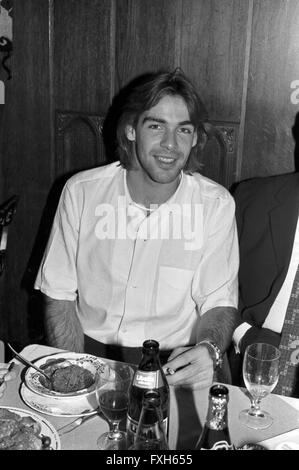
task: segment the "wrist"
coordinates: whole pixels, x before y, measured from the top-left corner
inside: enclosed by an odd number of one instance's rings
[[[195,345],[197,346],[201,345],[206,346],[213,361],[214,367],[214,369],[221,368],[223,360],[222,354],[220,348],[213,341],[207,340],[203,340],[199,342]]]

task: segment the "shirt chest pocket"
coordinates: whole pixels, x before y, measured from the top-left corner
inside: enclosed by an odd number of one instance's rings
[[[191,270],[169,267],[160,267],[158,281],[156,306],[158,315],[171,311],[172,314],[180,310],[184,302],[191,299],[191,285],[194,272]]]

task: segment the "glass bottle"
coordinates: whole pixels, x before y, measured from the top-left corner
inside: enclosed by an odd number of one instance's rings
[[[159,343],[152,339],[144,341],[142,349],[142,357],[139,366],[135,372],[129,392],[129,400],[127,418],[127,445],[128,449],[134,443],[138,424],[142,408],[144,394],[148,391],[159,391],[161,402],[161,407],[166,436],[168,436],[169,397],[169,386],[160,362],[159,355]]]
[[[134,443],[130,448],[132,450],[168,450],[169,448],[167,442],[163,420],[163,416],[161,406],[161,400],[159,392],[155,390],[145,392],[143,399],[143,404],[139,422]]]
[[[200,437],[195,448],[197,450],[233,450],[233,447],[231,443],[230,435],[228,425],[228,414],[227,410],[229,395],[228,388],[223,385],[218,384],[211,387],[209,393],[209,403],[206,421]]]

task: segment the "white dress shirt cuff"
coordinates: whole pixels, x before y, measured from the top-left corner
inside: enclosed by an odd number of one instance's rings
[[[235,330],[233,334],[233,340],[236,354],[238,354],[240,353],[239,344],[241,340],[247,331],[247,330],[251,328],[252,325],[249,324],[245,322],[244,322],[238,326]]]

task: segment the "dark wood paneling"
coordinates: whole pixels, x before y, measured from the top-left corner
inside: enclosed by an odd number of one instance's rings
[[[229,189],[236,179],[235,174],[237,155],[238,125],[234,123],[215,121],[209,122],[208,133],[209,138],[202,152],[200,159],[202,163],[201,173]]]
[[[247,20],[248,14],[248,0],[183,0],[181,31],[181,52],[180,63],[184,71],[194,82],[209,112],[210,118],[214,120],[236,121],[240,120],[245,54]]]
[[[295,0],[282,1],[264,0],[256,0],[254,3],[252,39],[246,113],[242,179],[255,176],[263,176],[284,173],[294,170],[294,148],[295,144],[292,134],[292,129],[299,106],[292,104],[290,98],[292,91],[290,85],[293,80],[299,79],[299,2]]]
[[[74,0],[55,0],[54,7],[54,73],[55,95],[55,108],[74,111],[102,113],[106,112],[110,102],[111,63],[110,59],[111,39],[110,29],[113,0],[86,0],[82,1]]]
[[[143,73],[149,72],[163,68],[168,68],[172,69],[178,65],[176,47],[179,21],[181,14],[181,0],[117,0],[116,21],[116,62],[115,66],[116,72],[116,90],[133,78]]]
[[[57,112],[56,115],[56,172],[59,176],[98,166],[106,161],[106,156],[102,134],[103,124],[103,118],[99,116],[85,113],[73,113]],[[84,160],[81,156],[84,155]]]
[[[14,8],[14,27],[12,71],[12,77],[5,107],[5,118],[3,136],[3,158],[4,196],[8,198],[13,194],[20,194],[18,209],[10,228],[7,251],[7,264],[1,287],[1,338],[25,344],[28,334],[27,291],[22,286],[22,282],[33,245],[50,181],[50,156],[49,83],[48,58],[48,0],[26,0],[26,2],[16,0]]]
[[[5,128],[5,122],[7,118],[7,114],[8,110],[7,105],[5,109],[5,104],[0,104],[0,202],[4,200],[4,182],[3,167],[4,162],[2,157],[3,153],[3,143]],[[6,71],[0,65],[0,79],[4,84],[4,100],[9,99],[9,91],[11,87],[11,80],[7,80],[8,76]],[[0,52],[0,62],[5,57],[6,53]],[[10,57],[9,62],[10,69],[12,60]]]

